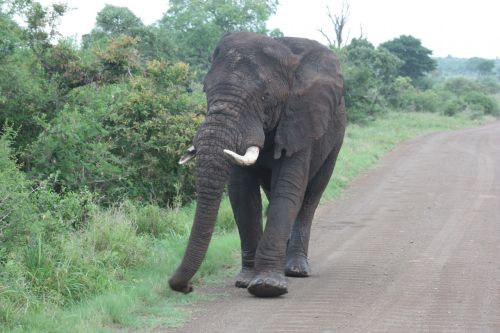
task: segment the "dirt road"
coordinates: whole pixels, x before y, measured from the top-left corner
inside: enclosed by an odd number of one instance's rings
[[[305,279],[289,279],[289,294],[276,299],[260,299],[253,297],[244,290],[233,288],[230,280],[216,292],[227,295],[214,302],[203,304],[194,312],[194,318],[176,332],[496,332],[500,332],[500,122],[480,128],[429,135],[403,144],[384,158],[379,167],[357,178],[342,199],[321,206],[317,212],[313,228],[310,253],[313,275]]]

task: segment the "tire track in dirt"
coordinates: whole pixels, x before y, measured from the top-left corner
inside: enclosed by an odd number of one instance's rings
[[[321,206],[316,213],[311,240],[310,254],[313,273],[308,279],[289,279],[289,294],[276,299],[258,299],[241,290],[232,287],[232,281],[228,281],[214,292],[227,296],[216,301],[197,305],[192,320],[173,332],[183,332],[500,332],[500,122],[479,128],[428,135],[402,144],[383,159],[378,167],[358,177],[345,193],[344,198]]]

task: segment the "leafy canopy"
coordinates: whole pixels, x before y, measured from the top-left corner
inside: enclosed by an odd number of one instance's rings
[[[160,28],[170,32],[176,48],[176,58],[205,71],[209,65],[211,53],[217,42],[225,33],[237,31],[251,31],[261,33],[280,34],[276,31],[270,32],[266,27],[266,21],[277,10],[278,0],[172,0],[168,10],[160,22]]]
[[[485,59],[477,57],[475,57],[467,60],[466,67],[467,65],[467,69],[480,75],[484,76],[493,74],[493,70],[495,66],[495,61],[490,59]]]
[[[345,100],[349,121],[354,122],[361,122],[366,121],[369,117],[373,117],[383,109],[384,100],[390,96],[392,85],[396,78],[400,67],[402,63],[400,59],[385,49],[380,47],[376,48],[367,40],[363,38],[355,39],[351,40],[350,44],[339,51],[342,62],[346,88],[346,93]]]
[[[403,64],[400,68],[399,75],[408,77],[415,81],[416,80],[423,77],[427,73],[436,69],[436,61],[431,58],[432,51],[426,48],[422,45],[420,40],[410,35],[403,35],[399,37],[381,44],[380,46],[385,48],[402,60]]]

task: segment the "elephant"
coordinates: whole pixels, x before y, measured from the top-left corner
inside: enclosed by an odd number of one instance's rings
[[[204,79],[204,89],[207,99],[207,113],[193,140],[193,145],[180,160],[181,165],[196,156],[196,181],[197,195],[195,216],[184,258],[169,280],[170,287],[176,291],[188,293],[193,290],[190,280],[200,267],[211,239],[222,196],[227,183],[229,197],[241,242],[242,269],[236,277],[235,287],[245,288],[256,297],[276,297],[288,292],[286,277],[308,277],[311,272],[308,260],[308,247],[312,220],[322,194],[331,176],[343,141],[346,124],[346,114],[344,100],[344,83],[338,60],[332,51],[318,42],[303,38],[283,37],[274,38],[249,32],[235,32],[222,37],[212,55],[211,66]],[[261,188],[269,200],[265,230],[263,230]]]

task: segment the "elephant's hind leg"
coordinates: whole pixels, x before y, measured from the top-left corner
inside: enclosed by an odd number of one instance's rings
[[[285,272],[285,276],[296,277],[306,277],[310,275],[311,271],[308,261],[308,249],[311,225],[315,210],[319,202],[319,198],[314,198],[308,199],[307,194],[305,199],[309,201],[303,205],[294,225],[288,244],[286,257]]]
[[[241,288],[246,288],[254,276],[254,267],[255,255],[258,244],[262,235],[262,207],[258,177],[255,168],[250,168],[234,167],[231,173],[229,185],[229,196],[234,215],[237,225],[241,241],[242,264],[242,268],[240,272],[236,277],[235,286]]]
[[[305,194],[303,203],[293,227],[291,235],[288,244],[286,258],[285,275],[292,277],[306,277],[310,275],[311,271],[308,259],[308,250],[311,226],[314,215],[323,193],[328,183],[334,168],[339,149],[332,151],[323,165],[309,183]]]

